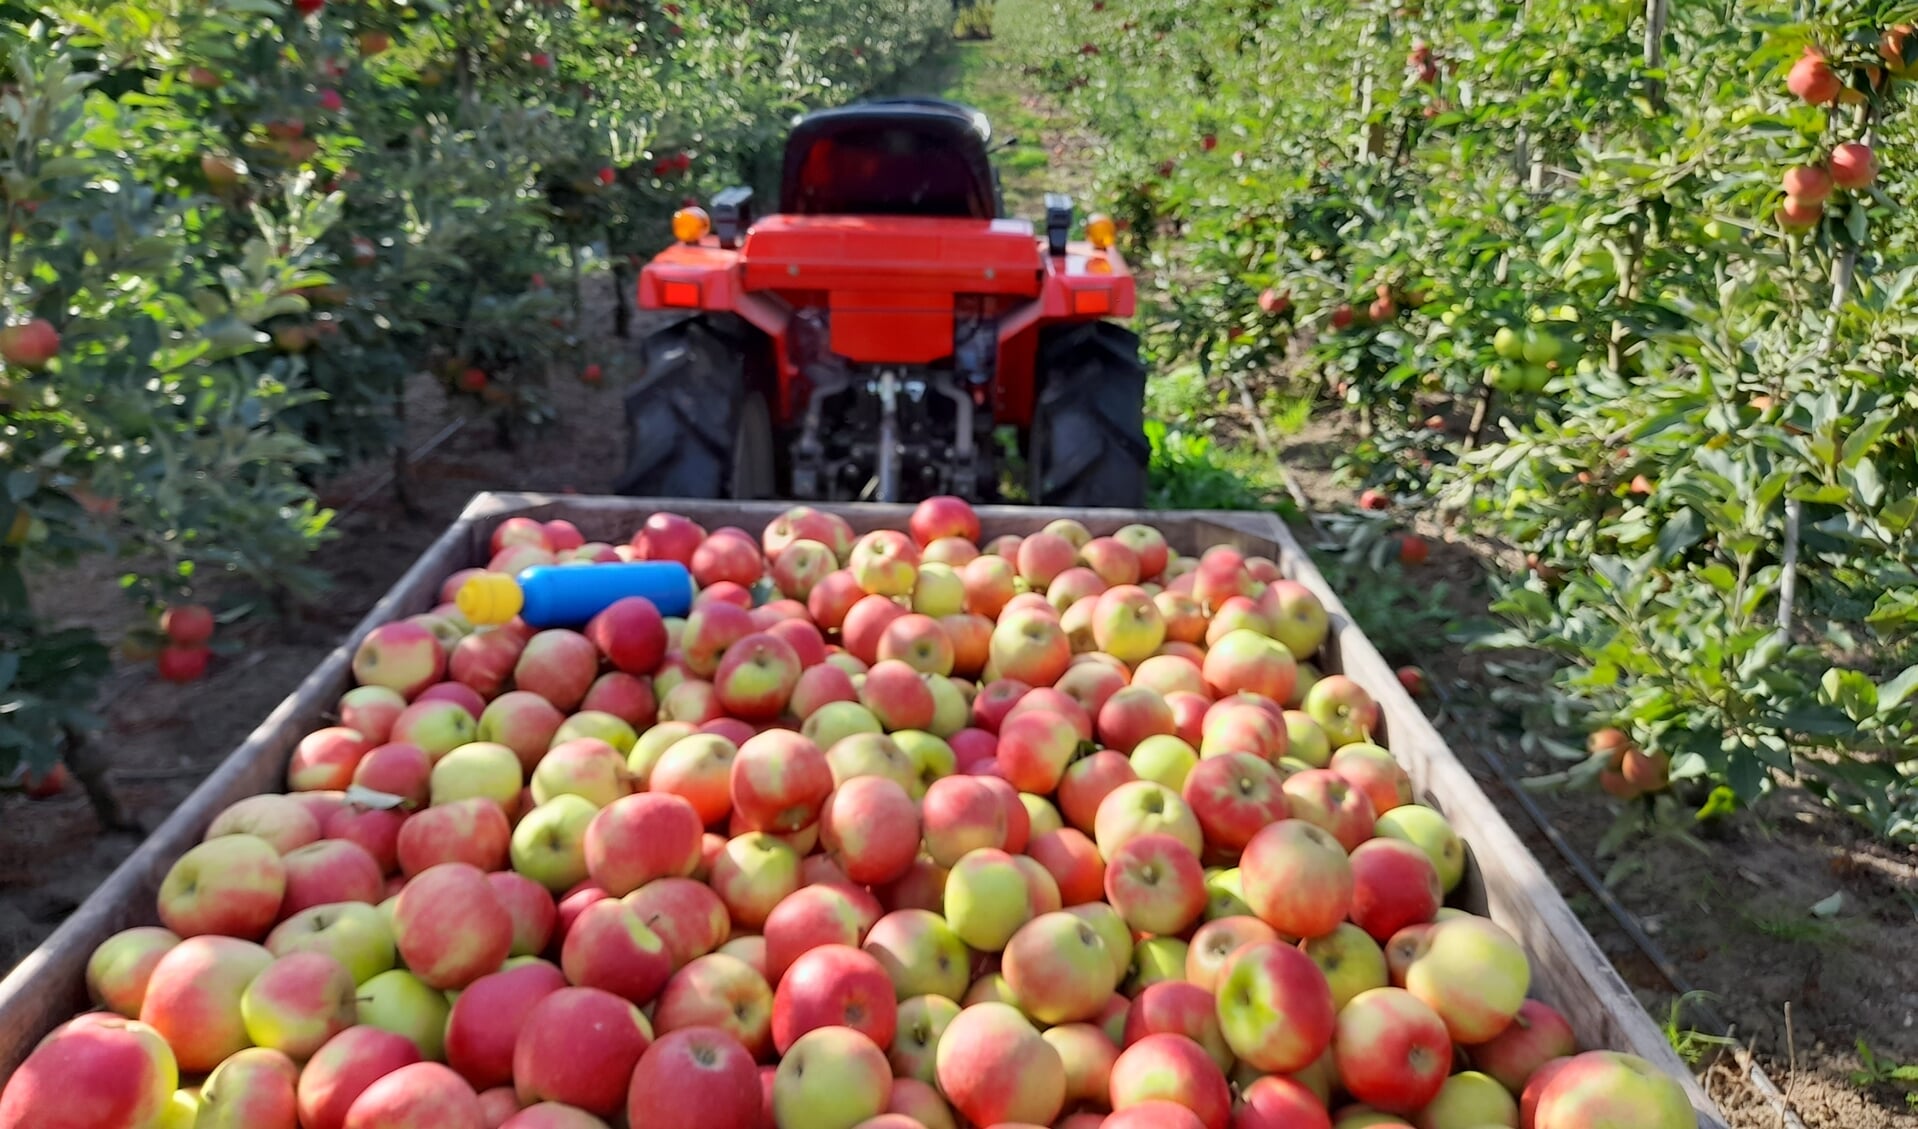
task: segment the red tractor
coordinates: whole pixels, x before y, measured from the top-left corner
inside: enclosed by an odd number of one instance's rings
[[[674,216],[675,244],[642,269],[638,306],[687,314],[643,341],[644,372],[625,401],[632,447],[619,492],[659,497],[909,501],[940,493],[991,501],[1014,474],[1031,502],[1063,507],[1138,507],[1144,504],[1149,450],[1141,425],[1145,378],[1135,334],[1113,320],[1134,313],[1134,279],[1114,247],[1112,221],[1091,216],[1082,243],[1070,240],[1074,206],[1063,195],[1046,197],[1044,230],[1003,214],[986,119],[976,110],[943,100],[916,98],[867,102],[808,114],[797,122],[787,144],[777,214],[755,219],[749,189],[735,188]]]

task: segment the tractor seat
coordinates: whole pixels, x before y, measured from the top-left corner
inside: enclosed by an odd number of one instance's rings
[[[807,114],[795,125],[787,146],[779,207],[783,214],[901,216],[992,219],[999,213],[998,191],[986,150],[987,130],[982,116],[960,105],[933,99],[905,99],[864,103]]]

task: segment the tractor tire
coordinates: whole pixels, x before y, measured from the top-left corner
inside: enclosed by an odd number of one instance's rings
[[[621,495],[676,498],[752,498],[773,496],[777,489],[772,430],[767,402],[750,378],[755,341],[750,330],[720,320],[696,317],[661,328],[642,342],[644,373],[624,398],[630,449],[626,468],[613,487]]]
[[[1144,508],[1150,449],[1142,427],[1146,371],[1138,355],[1138,337],[1125,327],[1104,321],[1048,329],[1040,340],[1036,362],[1036,402],[1028,442],[1029,496],[1036,505],[1070,508]]]

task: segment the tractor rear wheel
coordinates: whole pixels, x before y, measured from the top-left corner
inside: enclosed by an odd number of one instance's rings
[[[1028,437],[1029,494],[1035,504],[1071,508],[1141,508],[1145,505],[1150,448],[1142,429],[1146,371],[1138,355],[1138,337],[1125,327],[1105,321],[1064,326],[1045,331],[1039,344],[1035,373],[1037,388],[1033,422]]]
[[[776,493],[775,456],[768,404],[750,378],[757,341],[749,328],[716,318],[692,318],[655,331],[642,344],[644,373],[624,398],[630,447],[627,466],[613,488],[621,495],[684,498],[767,497]]]

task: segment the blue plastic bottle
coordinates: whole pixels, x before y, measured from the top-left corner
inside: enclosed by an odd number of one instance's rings
[[[582,565],[534,566],[521,571],[515,578],[525,601],[519,616],[532,628],[578,627],[618,600],[630,596],[643,597],[653,603],[661,615],[683,617],[690,611],[696,590],[686,566],[669,560]]]

